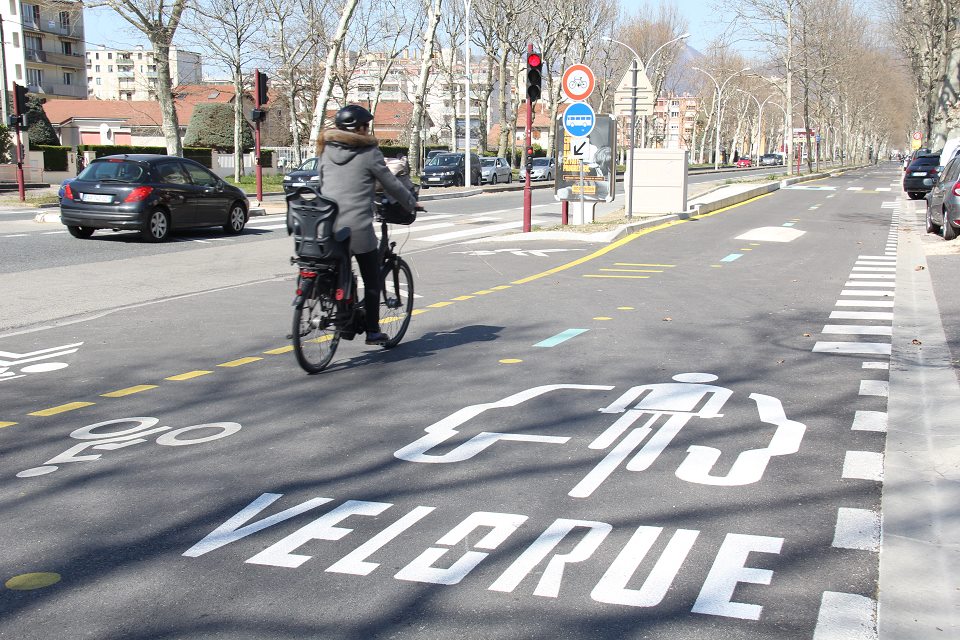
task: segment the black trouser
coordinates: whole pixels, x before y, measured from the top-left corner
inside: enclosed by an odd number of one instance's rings
[[[378,249],[369,252],[355,255],[364,286],[365,330],[369,332],[380,332],[379,320],[380,290]]]

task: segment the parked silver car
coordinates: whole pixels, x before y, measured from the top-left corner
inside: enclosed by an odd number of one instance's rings
[[[487,183],[492,184],[512,182],[512,172],[510,166],[504,158],[500,157],[480,157],[481,173],[481,184]]]
[[[553,180],[555,176],[555,160],[551,157],[536,157],[532,159],[532,168],[530,174],[531,181],[545,180],[548,181]],[[526,167],[522,166],[520,170],[520,180],[526,180]]]
[[[960,156],[953,158],[939,173],[926,198],[926,230],[930,233],[940,233],[945,240],[952,240],[956,238],[960,227]]]

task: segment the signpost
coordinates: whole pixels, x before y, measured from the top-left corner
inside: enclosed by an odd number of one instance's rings
[[[630,137],[628,151],[626,181],[626,216],[628,220],[632,219],[632,205],[633,161],[634,157],[636,120],[638,115],[652,115],[655,99],[653,88],[645,73],[638,66],[638,60],[634,58],[629,73],[625,74],[618,87],[614,97],[614,112],[617,116],[628,114],[630,121]]]
[[[581,102],[576,102],[568,107],[562,116],[563,125],[566,132],[570,137],[581,138],[589,136],[595,125],[596,121],[596,115],[593,109],[589,104]]]
[[[912,135],[911,146],[913,151],[921,148],[922,144],[922,138],[923,140],[922,132],[918,131],[914,131]]]
[[[595,76],[590,68],[582,64],[573,64],[564,73],[562,80],[562,89],[565,95],[571,100],[576,102],[586,100],[592,92],[595,86]]]
[[[580,203],[579,214],[574,220],[580,224],[593,220],[585,213],[598,202],[613,202],[615,192],[616,132],[616,119],[608,115],[594,114],[591,131],[585,136],[575,135],[581,130],[574,127],[572,136],[566,113],[557,117],[555,137],[560,154],[556,183],[556,199],[566,202],[572,201]],[[568,107],[568,112],[580,102]]]

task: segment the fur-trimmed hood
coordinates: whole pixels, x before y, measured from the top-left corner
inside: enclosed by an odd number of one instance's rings
[[[376,137],[338,129],[324,129],[319,135],[316,146],[317,156],[323,155],[325,149],[329,146],[331,150],[336,149],[338,153],[333,153],[331,159],[338,164],[343,164],[350,161],[359,150],[368,147],[378,147],[378,141]],[[341,151],[346,153],[339,153]]]

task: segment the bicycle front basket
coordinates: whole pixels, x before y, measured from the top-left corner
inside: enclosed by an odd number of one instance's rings
[[[302,187],[287,196],[287,220],[288,232],[294,236],[295,252],[299,258],[314,260],[328,260],[343,257],[346,248],[334,238],[334,225],[338,212],[338,205],[336,201],[319,193],[315,188]]]

